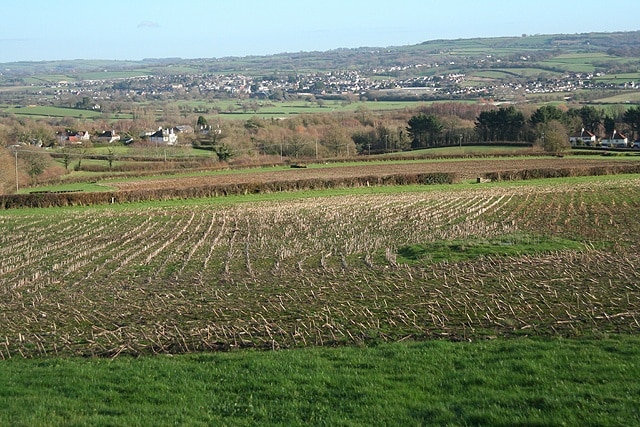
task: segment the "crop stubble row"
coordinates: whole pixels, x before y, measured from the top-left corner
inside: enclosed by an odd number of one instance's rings
[[[306,345],[332,345],[381,340],[440,338],[466,339],[519,334],[574,334],[640,331],[640,278],[637,270],[640,233],[633,217],[640,205],[640,179],[616,182],[615,188],[594,188],[590,185],[536,187],[335,197],[226,206],[152,207],[111,211],[106,209],[0,216],[0,357],[71,354],[107,356],[247,347],[276,348]],[[607,250],[562,251],[549,254],[413,266],[399,265],[394,255],[399,246],[430,241],[497,236],[516,232],[528,232],[611,243]]]

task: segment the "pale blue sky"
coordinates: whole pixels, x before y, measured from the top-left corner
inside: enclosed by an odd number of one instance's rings
[[[269,1],[247,0],[127,0],[4,0],[0,9],[0,62],[69,59],[132,59],[176,57],[189,58],[206,58],[255,55],[361,47],[381,47],[414,44],[429,40],[537,34],[631,31],[640,30],[640,0],[579,1],[569,0],[460,0],[456,1],[404,0],[277,0]]]

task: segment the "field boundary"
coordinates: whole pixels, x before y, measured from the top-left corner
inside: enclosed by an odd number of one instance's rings
[[[306,178],[290,180],[257,181],[233,183],[197,185],[184,188],[160,188],[96,192],[43,192],[26,194],[0,195],[0,209],[29,208],[43,208],[69,206],[86,206],[106,204],[173,200],[255,194],[266,194],[287,191],[300,191],[363,187],[367,186],[426,185],[451,184],[458,183],[466,176],[461,172],[431,172],[427,173],[385,174],[342,177]],[[568,177],[613,175],[622,174],[640,174],[640,164],[608,164],[604,166],[531,168],[486,172],[479,174],[477,182],[506,181]]]
[[[240,183],[234,184],[223,184],[186,188],[176,188],[98,192],[89,193],[69,192],[32,193],[0,196],[0,209],[27,208],[40,208],[70,206],[84,206],[102,204],[139,202],[156,200],[161,201],[183,199],[217,197],[237,195],[260,194],[287,191],[297,191],[370,186],[407,185],[422,184],[426,185],[445,184],[454,184],[457,180],[457,174],[437,172],[418,174],[395,174],[384,176],[371,175],[359,177],[341,178],[307,179],[284,181]]]

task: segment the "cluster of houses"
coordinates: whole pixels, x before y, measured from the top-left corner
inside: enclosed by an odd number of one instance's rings
[[[599,139],[595,134],[583,128],[579,134],[570,136],[570,142],[572,146],[583,146],[594,147],[598,146],[616,148],[640,148],[640,141],[636,141],[630,144],[628,137],[614,129],[610,138]]]
[[[386,96],[435,97],[444,99],[474,97],[493,97],[538,94],[565,93],[583,89],[635,89],[637,85],[632,81],[617,85],[597,80],[601,73],[575,73],[567,72],[554,77],[524,76],[506,81],[484,78],[459,72],[455,62],[434,62],[399,66],[379,67],[356,70],[290,74],[260,79],[238,73],[221,74],[210,73],[187,75],[138,76],[114,79],[57,82],[48,87],[56,98],[64,99],[70,96],[87,98],[92,100],[135,99],[148,96],[155,97],[163,95],[178,97],[189,93],[201,96],[207,94],[219,94],[248,97],[277,99],[284,94],[303,96],[310,94],[317,96],[327,96],[364,95],[378,98]],[[426,76],[417,69],[436,68],[440,70],[437,74]],[[523,66],[530,59],[523,57],[507,65]],[[100,104],[90,105],[91,109],[101,109]],[[500,63],[499,59],[492,58],[496,66]],[[402,76],[406,73],[419,75]],[[481,63],[483,68],[488,65]],[[376,77],[384,75],[383,79]]]
[[[133,142],[132,138],[128,137],[125,139],[114,130],[107,130],[92,135],[87,131],[66,131],[58,133],[57,138],[60,145],[71,144],[77,145],[92,141],[107,143],[112,143],[120,141],[127,143]],[[194,133],[194,127],[187,125],[183,125],[170,128],[165,128],[161,127],[154,131],[146,131],[139,135],[141,139],[157,145],[178,145],[178,134]]]

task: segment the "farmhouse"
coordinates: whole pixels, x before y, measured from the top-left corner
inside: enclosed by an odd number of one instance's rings
[[[194,133],[194,129],[192,126],[188,125],[178,125],[173,128],[174,133],[178,134],[182,133],[189,134]]]
[[[60,144],[64,144],[68,142],[72,144],[82,144],[82,143],[90,140],[90,136],[89,132],[85,131],[71,132],[73,131],[66,131],[58,134],[58,140]]]
[[[120,137],[115,130],[108,130],[110,131],[105,131],[99,134],[98,136],[98,140],[104,142],[110,143],[115,142],[120,140]]]
[[[582,128],[582,129],[579,135],[570,136],[569,140],[572,146],[580,145],[591,146],[595,146],[597,140],[596,135]]]
[[[611,139],[604,139],[600,142],[602,146],[613,147],[624,148],[628,146],[628,138],[624,135],[614,130]]]
[[[178,137],[173,128],[167,129],[159,128],[156,132],[150,135],[149,138],[150,142],[155,144],[176,145]]]

